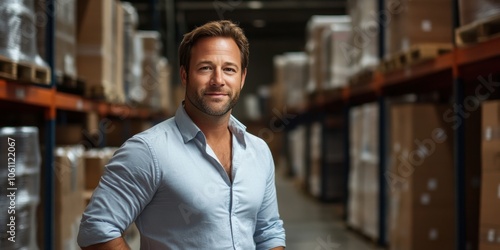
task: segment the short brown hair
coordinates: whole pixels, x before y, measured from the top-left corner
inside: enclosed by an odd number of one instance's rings
[[[242,69],[246,69],[249,61],[249,43],[242,29],[236,24],[227,20],[221,20],[219,21],[212,21],[207,23],[202,26],[196,28],[190,32],[184,35],[183,39],[179,47],[179,60],[180,66],[185,68],[186,72],[189,72],[189,67],[191,55],[191,50],[198,40],[207,37],[225,37],[232,38],[239,48],[241,56],[241,63]]]

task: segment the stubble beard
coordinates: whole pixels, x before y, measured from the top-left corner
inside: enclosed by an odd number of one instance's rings
[[[222,92],[220,88],[213,88],[215,87],[207,89],[203,89],[200,93],[187,91],[187,97],[190,102],[199,110],[203,113],[212,116],[222,116],[228,113],[237,104],[239,97],[239,93],[236,93],[233,97],[233,94],[230,90],[228,93],[229,101],[222,107],[217,109],[212,107],[209,102],[204,98],[206,91],[213,92]],[[222,101],[217,102],[223,102]]]

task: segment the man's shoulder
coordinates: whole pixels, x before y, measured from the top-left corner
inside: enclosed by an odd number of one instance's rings
[[[143,141],[148,143],[149,142],[157,141],[161,138],[165,138],[169,137],[170,134],[175,133],[175,129],[176,127],[175,122],[173,118],[169,118],[139,133],[135,134],[132,138],[139,139]]]
[[[257,148],[261,150],[269,150],[269,148],[267,142],[263,139],[262,138],[247,131],[245,131],[244,135],[246,144],[251,146],[252,147]]]

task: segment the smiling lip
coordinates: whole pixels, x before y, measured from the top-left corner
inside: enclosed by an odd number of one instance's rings
[[[218,97],[220,96],[224,96],[228,95],[224,93],[220,93],[216,92],[217,93],[206,93],[205,95]]]

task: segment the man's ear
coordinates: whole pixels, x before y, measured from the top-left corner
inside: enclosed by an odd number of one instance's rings
[[[180,72],[181,82],[184,87],[186,87],[187,81],[187,72],[184,66],[181,66],[180,68]]]
[[[245,83],[245,81],[247,73],[247,68],[244,68],[242,72],[241,85],[240,90],[242,89]]]

